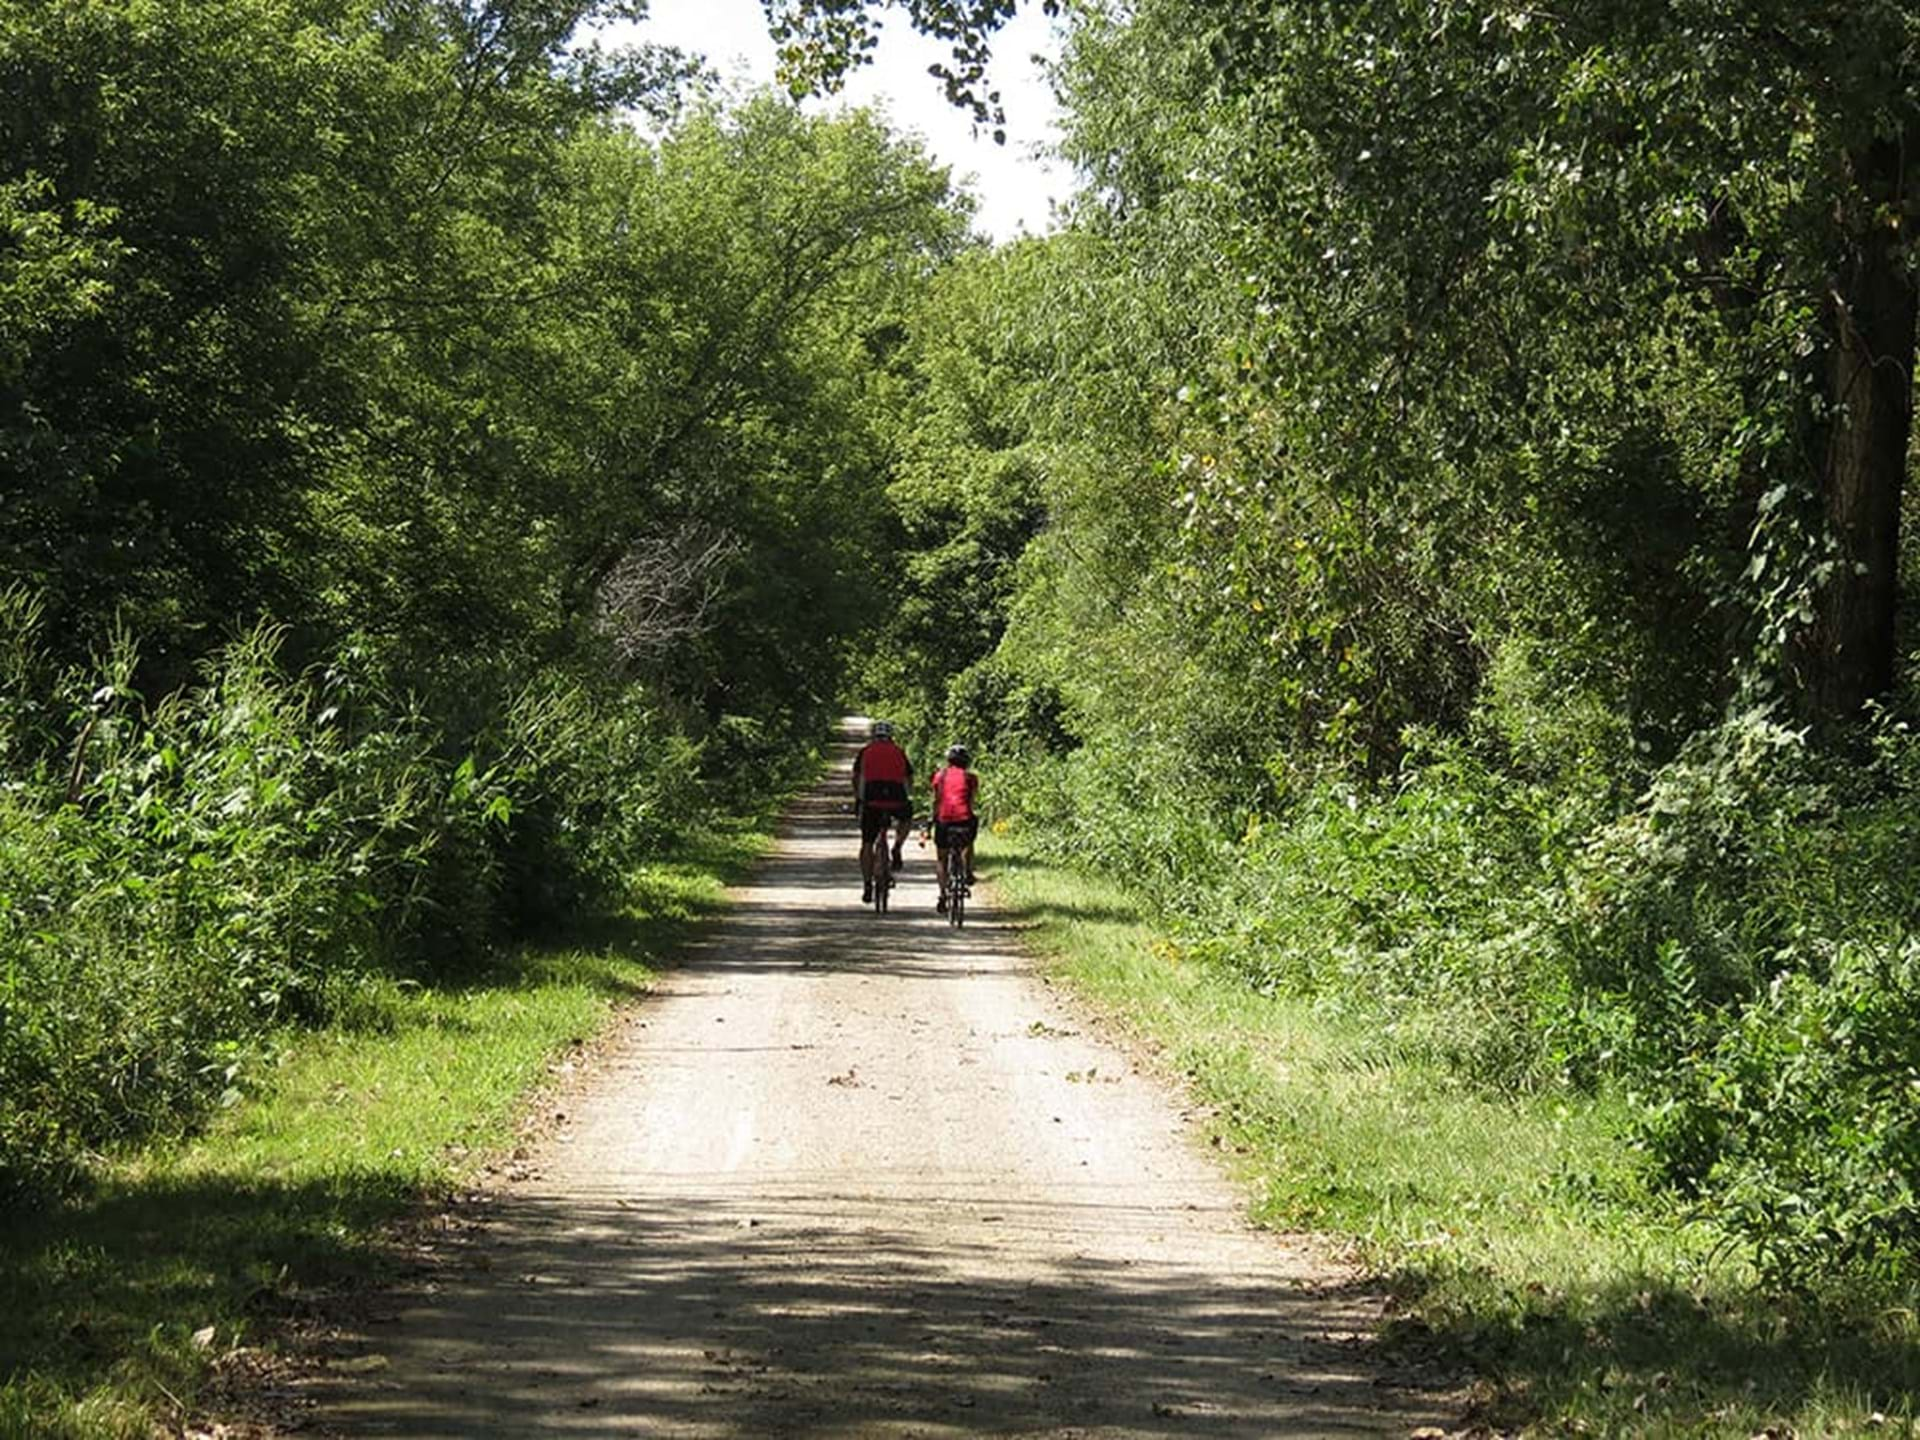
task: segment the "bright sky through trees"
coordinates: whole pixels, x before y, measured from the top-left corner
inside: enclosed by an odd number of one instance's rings
[[[946,55],[940,43],[919,35],[890,11],[874,63],[856,72],[843,96],[809,103],[809,108],[832,108],[844,103],[882,106],[895,125],[921,135],[938,161],[951,166],[958,180],[969,176],[981,202],[976,224],[998,241],[1050,228],[1050,205],[1068,194],[1069,174],[1066,165],[1035,152],[1053,144],[1057,109],[1034,54],[1057,55],[1058,47],[1047,20],[1034,7],[1024,8],[996,42],[993,80],[1002,93],[1008,117],[1006,145],[996,147],[987,131],[975,135],[970,116],[948,103],[939,82],[927,74],[927,67]],[[759,0],[656,0],[645,23],[632,34],[704,55],[726,79],[749,86],[773,83],[774,53]]]

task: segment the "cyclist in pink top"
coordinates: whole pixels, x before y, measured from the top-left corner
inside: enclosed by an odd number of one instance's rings
[[[972,881],[974,844],[978,822],[975,806],[979,776],[970,770],[971,756],[966,746],[957,744],[950,747],[946,755],[947,764],[934,772],[931,782],[937,862],[938,912],[944,913],[947,907],[947,846],[956,841],[962,844],[967,883]]]

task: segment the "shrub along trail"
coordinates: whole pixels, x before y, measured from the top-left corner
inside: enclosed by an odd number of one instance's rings
[[[396,1322],[363,1326],[322,1387],[321,1428],[349,1435],[930,1435],[978,1432],[1100,1436],[1396,1434],[1430,1421],[1447,1399],[1384,1371],[1370,1339],[1379,1299],[1306,1246],[1250,1230],[1239,1194],[1196,1149],[1170,1097],[1097,1038],[1032,974],[1008,927],[984,910],[960,933],[933,914],[930,852],[911,847],[894,914],[879,919],[858,903],[854,832],[839,811],[843,750],[828,781],[800,803],[780,844],[730,910],[643,1007],[560,1127],[528,1155],[470,1246],[403,1300]]]

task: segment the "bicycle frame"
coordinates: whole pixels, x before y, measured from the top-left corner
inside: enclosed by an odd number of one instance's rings
[[[957,839],[949,839],[941,848],[946,878],[944,896],[949,924],[957,928],[964,924],[965,904],[970,892],[965,861],[966,845]]]
[[[891,865],[891,838],[893,828],[890,824],[877,829],[869,848],[875,914],[885,914],[888,909],[890,891],[894,883]]]

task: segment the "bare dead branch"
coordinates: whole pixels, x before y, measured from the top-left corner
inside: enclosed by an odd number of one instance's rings
[[[626,663],[639,665],[656,663],[710,628],[712,609],[721,592],[724,568],[743,548],[737,536],[690,522],[667,534],[644,538],[630,546],[601,582],[596,599],[596,624]]]

